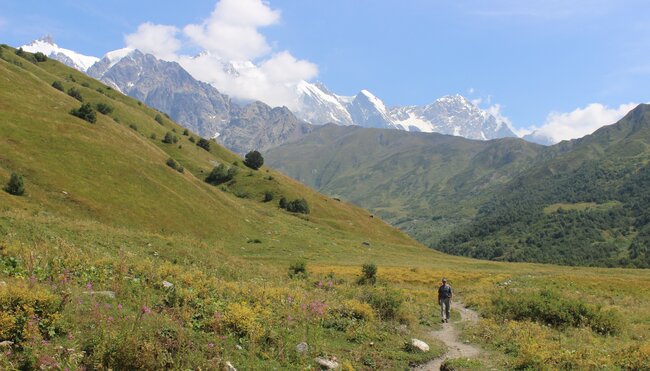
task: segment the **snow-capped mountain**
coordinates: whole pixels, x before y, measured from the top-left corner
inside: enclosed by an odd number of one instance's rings
[[[71,67],[84,72],[100,59],[96,57],[84,55],[71,50],[59,47],[54,41],[51,36],[46,36],[21,47],[24,50],[31,53],[41,52],[50,58],[57,60]]]
[[[367,90],[363,90],[355,96],[340,96],[331,92],[321,83],[312,84],[307,82],[302,82],[298,87],[298,91],[302,105],[295,111],[297,116],[314,124],[334,123],[341,125],[357,125],[365,127],[388,128],[410,131],[432,132],[460,136],[471,139],[485,140],[504,137],[517,137],[506,123],[499,121],[496,117],[481,109],[460,95],[446,96],[438,99],[432,103],[424,106],[412,106],[396,107],[389,110],[381,100]]]
[[[481,109],[460,95],[443,96],[430,104],[423,106],[415,106],[397,107],[390,111],[391,117],[394,124],[404,130],[411,131],[434,132],[464,137],[471,139],[486,140],[505,137],[517,137],[506,123],[499,121],[496,117]]]

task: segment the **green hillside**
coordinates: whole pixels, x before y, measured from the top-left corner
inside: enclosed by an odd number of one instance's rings
[[[197,146],[198,138],[155,111],[51,59],[39,62],[28,52],[19,57],[13,48],[0,46],[0,185],[4,186],[15,172],[25,181],[23,196],[0,190],[0,370],[65,369],[227,369],[229,363],[241,370],[258,369],[304,370],[316,368],[315,357],[337,358],[342,370],[405,369],[443,354],[446,346],[430,332],[441,325],[434,292],[441,277],[448,277],[457,297],[482,315],[474,324],[458,323],[459,313],[454,311],[451,322],[462,332],[462,340],[482,345],[483,352],[470,363],[480,369],[568,369],[601,368],[635,370],[650,364],[650,270],[580,268],[484,261],[449,255],[426,248],[363,209],[320,194],[270,168],[248,169],[239,157],[211,141],[209,152]],[[112,106],[91,123],[69,114],[83,104],[66,93],[71,87],[79,91],[85,104]],[[232,179],[215,186],[203,181],[218,163],[239,169]],[[278,207],[280,198],[307,200],[310,214],[291,213]],[[489,165],[508,170],[506,154],[484,147],[480,152]],[[423,339],[432,349],[420,354],[406,345],[414,338]],[[363,264],[376,264],[378,275],[361,280]],[[617,205],[584,202],[575,209],[600,209]],[[518,150],[524,158],[538,149],[537,145]],[[469,174],[456,180],[460,187],[473,182]],[[476,176],[489,177],[487,169],[477,170]],[[65,93],[51,86],[59,80]]]
[[[509,138],[486,142],[438,134],[412,133],[394,130],[327,125],[317,129],[302,139],[267,151],[266,155],[270,164],[291,176],[327,194],[347,200],[371,210],[395,226],[407,232],[425,244],[436,242],[455,227],[467,223],[476,213],[477,208],[485,201],[493,190],[510,180],[516,173],[529,166],[543,151],[543,147],[520,140]]]
[[[615,125],[605,127],[586,137],[571,143],[572,149],[538,165],[521,174],[485,204],[472,224],[453,233],[436,247],[443,251],[483,258],[557,263],[573,265],[577,264],[650,267],[650,165],[650,106],[641,104]]]

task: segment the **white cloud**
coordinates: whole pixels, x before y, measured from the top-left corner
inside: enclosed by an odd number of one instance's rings
[[[140,25],[135,33],[126,36],[125,39],[127,46],[138,49],[143,52],[152,54],[162,59],[172,60],[176,59],[176,53],[181,47],[181,41],[176,36],[180,30],[174,26],[162,25],[158,25],[148,22]]]
[[[159,25],[148,23],[140,25],[136,32],[125,37],[127,46],[137,48],[166,60],[177,61],[196,79],[210,83],[222,92],[240,100],[260,100],[272,106],[284,105],[296,110],[298,104],[298,94],[295,87],[301,80],[311,80],[317,76],[318,68],[314,63],[296,58],[287,51],[274,51],[258,28],[269,26],[279,22],[281,13],[277,10],[271,9],[267,3],[261,0],[220,0],[208,18],[197,24],[186,25],[180,29],[173,26]],[[184,55],[178,51],[199,47],[203,52],[197,56]]]
[[[583,108],[578,108],[570,112],[551,112],[547,117],[545,122],[539,127],[532,127],[526,130],[521,130],[522,134],[526,131],[530,132],[531,137],[537,141],[555,143],[564,140],[576,139],[592,133],[596,130],[603,126],[615,123],[638,104],[632,103],[622,104],[618,107],[610,108],[599,103],[592,103]]]
[[[484,110],[496,118],[499,123],[501,123],[505,124],[514,132],[518,135],[515,128],[514,127],[512,121],[501,112],[502,107],[500,104],[496,103]]]

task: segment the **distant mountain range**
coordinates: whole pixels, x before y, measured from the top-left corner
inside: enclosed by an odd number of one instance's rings
[[[217,87],[198,81],[175,62],[166,62],[132,49],[126,48],[110,52],[100,59],[58,47],[50,36],[23,46],[25,50],[32,52],[41,51],[47,55],[106,83],[114,88],[166,113],[183,125],[207,137],[216,137],[232,150],[242,153],[253,148],[266,149],[311,131],[310,124],[319,125],[329,123],[377,128],[387,128],[409,131],[436,132],[482,140],[516,136],[508,126],[459,95],[443,97],[426,106],[407,106],[388,109],[383,102],[369,91],[364,90],[352,97],[337,95],[331,92],[321,83],[300,82],[296,87],[301,105],[293,113],[286,109],[273,109],[260,102],[255,102],[255,109],[248,110],[244,118],[239,115],[243,105],[235,103],[226,95],[220,93]],[[237,64],[225,63],[223,67],[230,74],[237,74]],[[236,135],[253,134],[251,139]],[[253,111],[259,112],[261,116],[249,116]]]

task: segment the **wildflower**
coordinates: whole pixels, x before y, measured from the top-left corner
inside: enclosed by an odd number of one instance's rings
[[[92,283],[88,282],[85,286],[86,289],[88,290],[92,290],[93,288],[93,287]]]
[[[143,305],[141,309],[141,313],[144,314],[149,314],[151,313],[151,309],[148,307],[144,305]]]
[[[68,340],[73,340],[74,337],[73,337],[72,333],[68,332],[67,337]]]
[[[109,316],[107,319],[107,320],[109,323],[113,321],[114,320],[113,316]]]
[[[117,307],[117,309],[121,311],[123,308],[122,304],[118,304]]]
[[[290,295],[288,295],[287,299],[287,303],[290,304],[292,304],[293,300],[293,297]]]
[[[208,346],[210,348],[212,348],[216,345],[213,343],[209,343]]]

